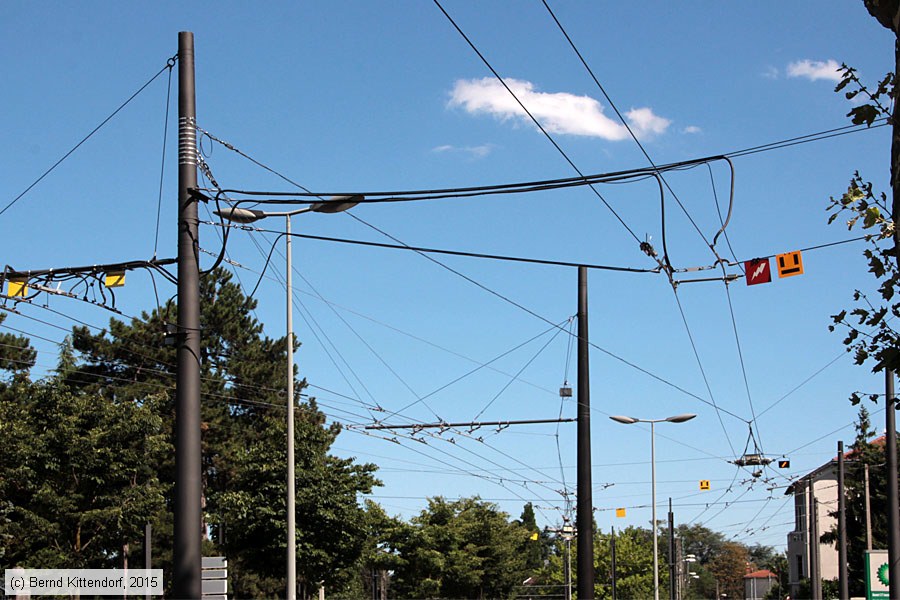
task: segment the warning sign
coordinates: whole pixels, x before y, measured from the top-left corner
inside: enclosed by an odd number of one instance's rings
[[[779,276],[781,278],[803,274],[802,256],[800,251],[795,251],[778,255],[776,257]]]
[[[707,491],[711,489],[709,480],[700,480],[699,483],[699,489],[702,491]]]
[[[7,297],[25,297],[29,294],[29,289],[27,285],[27,280],[14,280],[10,279],[7,283]]]
[[[616,517],[619,518],[624,518],[626,515],[626,509],[624,508],[616,508]]]
[[[785,469],[790,468],[790,460],[784,459],[779,459],[778,462],[778,468],[780,468]]]
[[[770,263],[767,257],[762,259],[755,259],[744,262],[744,271],[746,275],[746,282],[748,286],[753,285],[771,282],[771,276]]]

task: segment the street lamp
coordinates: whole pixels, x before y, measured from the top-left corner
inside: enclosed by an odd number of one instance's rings
[[[623,424],[649,423],[651,427],[651,492],[652,514],[653,566],[654,582],[653,580],[654,594],[654,600],[659,600],[658,546],[656,527],[656,486],[655,463],[655,424],[661,422],[681,423],[692,419],[697,416],[694,414],[683,414],[660,419],[639,419],[628,416],[610,416],[610,419]]]
[[[287,569],[286,596],[288,600],[296,600],[296,544],[295,521],[295,471],[294,448],[294,397],[293,358],[292,285],[291,216],[308,212],[333,213],[343,212],[355,206],[365,198],[360,195],[330,197],[327,201],[315,203],[293,211],[273,212],[235,207],[214,211],[216,215],[236,223],[250,223],[269,217],[285,216],[286,234],[286,320],[287,342],[287,534]]]

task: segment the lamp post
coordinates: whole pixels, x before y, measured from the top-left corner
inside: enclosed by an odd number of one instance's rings
[[[655,462],[655,424],[661,422],[681,423],[692,419],[697,416],[694,414],[683,414],[660,419],[639,419],[627,416],[611,416],[610,419],[623,424],[649,423],[651,427],[651,490],[653,557],[653,576],[654,600],[659,600],[658,546],[656,527],[656,485]]]
[[[285,216],[286,258],[286,321],[287,343],[287,477],[287,516],[286,520],[287,556],[286,599],[296,600],[296,544],[295,521],[295,470],[294,447],[294,382],[292,302],[292,255],[291,216],[308,212],[337,213],[350,209],[364,199],[360,194],[351,196],[335,196],[324,202],[315,203],[293,211],[271,212],[252,209],[232,208],[214,212],[219,216],[235,223],[250,223],[269,217]]]

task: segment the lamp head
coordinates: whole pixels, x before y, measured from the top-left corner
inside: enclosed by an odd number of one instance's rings
[[[610,416],[609,418],[617,422],[625,424],[633,424],[639,422],[639,420],[635,418],[627,416]]]
[[[266,215],[264,211],[252,209],[234,208],[229,208],[222,210],[216,210],[212,212],[217,215],[229,221],[239,223],[252,223],[265,217]]]
[[[683,414],[670,417],[664,419],[668,422],[677,423],[681,423],[693,419],[698,415],[689,413],[687,414]]]
[[[364,195],[354,194],[356,195],[333,196],[322,202],[311,204],[309,208],[312,212],[327,213],[336,213],[345,211],[355,206],[364,199]]]

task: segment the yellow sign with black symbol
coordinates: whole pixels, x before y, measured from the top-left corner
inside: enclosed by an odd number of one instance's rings
[[[616,508],[616,517],[619,518],[624,518],[626,515],[626,509],[624,508]]]
[[[778,269],[779,277],[782,278],[803,274],[804,270],[803,271],[802,255],[800,251],[787,252],[789,253],[780,254],[776,256],[776,261]]]
[[[7,297],[25,297],[29,294],[29,289],[27,285],[27,280],[14,280],[10,279],[7,283]]]
[[[700,480],[699,483],[699,489],[702,491],[707,491],[711,489],[710,482],[709,480]]]
[[[106,274],[105,281],[104,283],[106,288],[120,287],[125,285],[125,271],[111,271]]]

